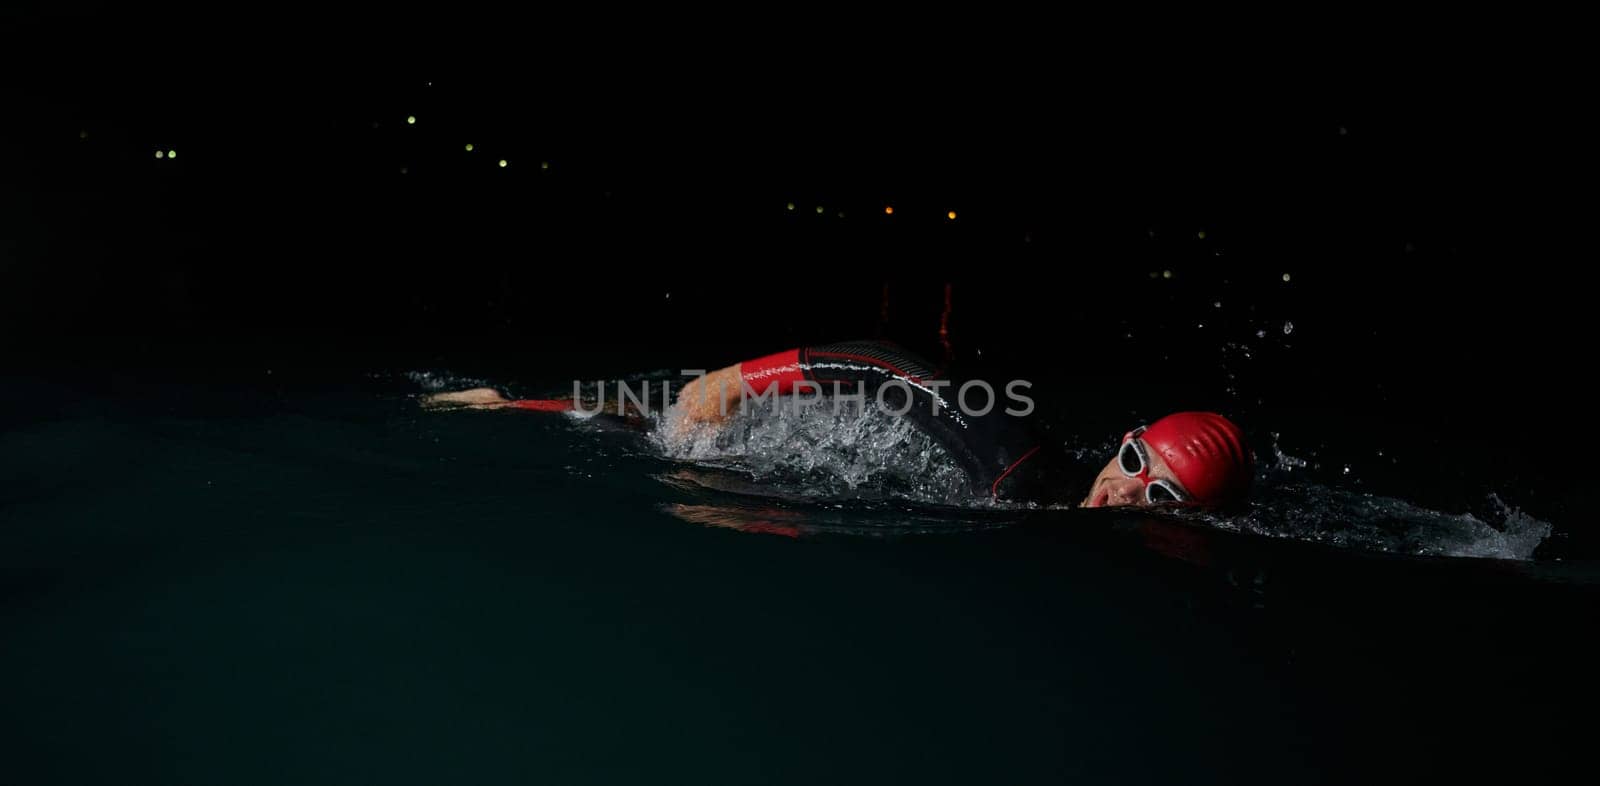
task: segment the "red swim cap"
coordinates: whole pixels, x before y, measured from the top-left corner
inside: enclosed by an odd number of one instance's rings
[[[1221,503],[1242,497],[1249,487],[1253,473],[1253,454],[1247,446],[1241,429],[1223,416],[1208,412],[1182,412],[1169,415],[1153,423],[1139,436],[1153,454],[1159,455],[1194,501],[1202,503]]]

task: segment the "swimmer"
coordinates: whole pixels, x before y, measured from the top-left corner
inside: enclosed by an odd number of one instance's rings
[[[985,414],[964,413],[947,398],[951,390],[931,364],[888,342],[860,341],[789,350],[713,371],[686,384],[665,416],[685,425],[715,429],[735,415],[741,393],[789,395],[798,389],[832,391],[837,384],[868,401],[879,400],[889,412],[901,412],[950,453],[963,469],[974,494],[998,500],[1087,507],[1173,505],[1221,506],[1241,501],[1249,490],[1254,460],[1240,428],[1222,415],[1208,412],[1177,412],[1125,433],[1116,454],[1093,476],[1043,431],[1036,418],[1011,414],[998,402]],[[426,396],[424,406],[463,406],[482,409],[512,408],[551,411],[572,409],[571,403],[558,400],[511,400],[489,387]]]

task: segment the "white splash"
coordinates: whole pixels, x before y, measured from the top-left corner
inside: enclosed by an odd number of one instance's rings
[[[759,478],[784,484],[785,490],[812,497],[832,497],[844,492],[871,491],[922,502],[975,505],[963,472],[942,448],[907,419],[892,417],[869,405],[863,410],[856,401],[842,400],[836,409],[830,401],[811,407],[795,407],[787,400],[766,400],[745,408],[719,427],[685,423],[671,410],[650,437],[666,457],[739,469]]]
[[[1312,483],[1289,483],[1258,490],[1245,514],[1222,515],[1211,513],[1191,514],[1220,529],[1276,537],[1289,538],[1349,548],[1412,555],[1530,560],[1537,546],[1552,533],[1553,527],[1503,502],[1497,495],[1489,497],[1499,513],[1487,522],[1469,513],[1451,514],[1420,507],[1403,500],[1332,488]]]

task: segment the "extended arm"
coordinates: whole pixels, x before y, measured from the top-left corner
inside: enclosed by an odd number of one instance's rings
[[[498,409],[507,408],[546,412],[562,412],[574,409],[572,402],[566,399],[506,399],[497,391],[491,388],[476,388],[462,391],[454,391],[429,395],[422,398],[422,407],[431,409],[451,407],[461,407],[475,409]]]
[[[424,396],[421,401],[424,408],[463,407],[478,409],[496,409],[510,406],[512,402],[504,397],[497,391],[491,388],[475,388],[469,390],[445,392]]]

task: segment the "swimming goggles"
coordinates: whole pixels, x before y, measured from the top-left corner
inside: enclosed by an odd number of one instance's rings
[[[1190,495],[1178,484],[1162,478],[1151,478],[1149,474],[1150,463],[1146,446],[1140,437],[1147,427],[1142,426],[1125,435],[1123,443],[1119,451],[1117,463],[1120,470],[1126,477],[1139,479],[1143,482],[1146,501],[1152,504],[1166,504],[1190,501]]]

